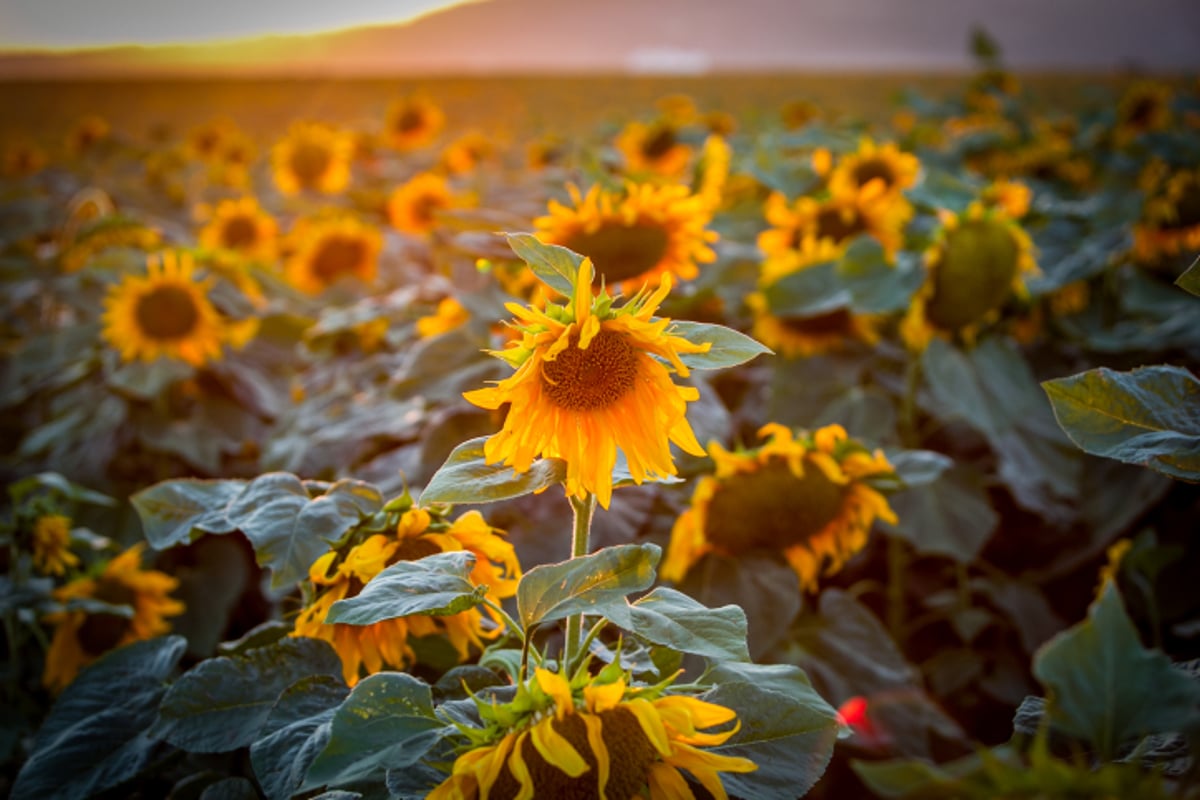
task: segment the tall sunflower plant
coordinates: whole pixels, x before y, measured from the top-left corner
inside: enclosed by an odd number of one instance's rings
[[[662,549],[645,541],[591,550],[590,529],[597,507],[608,509],[614,488],[673,479],[677,471],[669,445],[703,454],[685,414],[698,392],[673,377],[740,364],[768,350],[730,328],[655,317],[671,283],[620,300],[593,283],[591,263],[574,252],[516,233],[508,242],[538,277],[566,299],[538,310],[511,303],[513,339],[497,356],[515,373],[465,397],[483,407],[510,405],[500,432],[459,444],[415,499],[407,490],[389,500],[372,484],[348,479],[329,484],[274,472],[249,480],[170,480],[132,496],[150,545],[162,550],[207,536],[243,533],[279,593],[299,600],[299,613],[258,628],[176,678],[170,669],[162,693],[143,697],[152,743],[198,754],[247,748],[259,786],[272,798],[325,789],[387,788],[392,796],[445,798],[586,796],[795,798],[817,782],[846,726],[798,666],[755,664],[748,653],[746,615],[739,606],[707,607],[681,592],[655,584]],[[562,491],[574,512],[570,559],[522,571],[512,545],[479,511],[458,509],[548,491]],[[56,744],[31,759],[17,787],[23,791],[50,779]],[[177,662],[172,636],[156,640],[158,665]],[[109,654],[78,679],[122,664],[124,649]],[[63,695],[64,715],[83,697]]]

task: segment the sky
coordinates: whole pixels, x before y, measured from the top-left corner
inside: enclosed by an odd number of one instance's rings
[[[165,44],[219,41],[275,34],[311,33],[372,24],[401,22],[438,9],[459,4],[462,0],[253,0],[0,0],[0,49],[11,50],[52,48],[65,49],[124,44]]]

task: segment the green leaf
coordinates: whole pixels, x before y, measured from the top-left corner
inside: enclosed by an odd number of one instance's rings
[[[114,507],[117,503],[112,497],[92,490],[72,482],[57,472],[43,472],[19,480],[7,487],[14,504],[19,504],[26,495],[39,490],[46,490],[59,493],[63,498],[71,502],[107,507]]]
[[[205,533],[226,534],[237,528],[226,519],[226,509],[232,499],[244,489],[246,482],[241,480],[218,480],[178,479],[155,484],[132,495],[130,501],[141,520],[145,537],[152,547],[162,550],[192,540]]]
[[[567,297],[573,297],[575,280],[584,257],[564,247],[543,243],[530,233],[507,233],[506,237],[510,246],[516,255],[528,264],[536,276],[550,287]]]
[[[309,769],[302,788],[310,789],[325,785],[340,785],[375,777],[381,778],[385,770],[402,768],[415,764],[447,731],[447,725],[434,714],[430,685],[408,674],[384,672],[369,676],[359,683],[335,712],[331,722],[331,738]]]
[[[140,400],[149,400],[157,397],[172,384],[192,376],[195,372],[195,368],[185,362],[161,358],[151,362],[137,361],[123,363],[106,377],[108,384],[117,391]]]
[[[322,640],[289,637],[274,644],[231,657],[218,657],[201,662],[173,685],[163,699],[153,733],[178,747],[193,752],[225,752],[249,745],[258,738],[259,731],[282,692],[301,678],[317,674],[342,675],[341,661],[330,645]]]
[[[109,652],[79,674],[58,699],[34,741],[32,753],[17,776],[11,795],[14,800],[95,796],[130,779],[148,765],[159,744],[147,733],[169,680],[185,650],[187,641],[177,635],[138,642]]]
[[[310,765],[328,742],[333,714],[350,692],[341,679],[326,675],[316,675],[300,679],[282,693],[271,710],[260,732],[260,738],[251,745],[249,753],[255,776],[269,800],[287,800],[298,792]]]
[[[223,778],[205,787],[197,800],[258,800],[259,794],[249,779],[239,776]]]
[[[540,459],[534,462],[529,471],[517,474],[512,468],[499,463],[488,465],[483,458],[486,436],[469,440],[455,448],[445,462],[432,477],[420,496],[421,504],[428,505],[435,503],[462,504],[484,503],[513,498],[539,491],[562,482],[566,475],[566,463],[560,459]]]
[[[1087,619],[1055,637],[1040,649],[1033,660],[1033,673],[1048,691],[1048,710],[1053,726],[1092,745],[1102,761],[1113,761],[1119,753],[1121,745],[1152,733],[1179,731],[1193,724],[1200,709],[1200,687],[1183,672],[1176,670],[1163,652],[1145,649],[1127,615],[1113,581],[1107,581],[1100,598],[1091,606]]]
[[[999,515],[992,507],[987,494],[978,478],[966,467],[958,467],[943,473],[930,482],[918,483],[888,499],[898,519],[898,524],[881,523],[886,529],[910,542],[919,552],[944,555],[963,563],[972,563],[1001,522]]]
[[[653,543],[620,545],[602,549],[593,554],[558,563],[535,567],[523,576],[518,586],[517,597],[520,621],[527,632],[534,625],[556,621],[580,613],[605,616],[621,627],[628,629],[632,624],[632,615],[625,595],[648,588],[654,582],[656,566],[661,556],[661,548]]]
[[[733,604],[714,609],[709,608],[683,593],[666,587],[658,587],[634,603],[629,610],[632,617],[631,631],[654,644],[666,646],[682,652],[697,654],[715,661],[750,661],[747,645],[747,622],[744,610]]]
[[[1176,478],[1192,482],[1200,481],[1200,381],[1185,368],[1162,365],[1122,372],[1099,368],[1065,378],[1047,381],[1042,384],[1050,400],[1059,423],[1073,442],[1088,453],[1148,467]]]
[[[1175,284],[1193,295],[1200,296],[1200,258],[1198,258],[1176,279]]]
[[[803,670],[790,665],[762,665],[750,663],[727,663],[718,665],[708,674],[715,687],[702,699],[737,711],[740,728],[727,742],[709,749],[721,755],[748,758],[759,767],[750,773],[724,773],[721,778],[730,795],[758,800],[792,800],[805,794],[823,774],[830,760],[840,728],[837,713],[813,688]]]
[[[905,308],[925,276],[919,260],[901,257],[895,265],[889,262],[881,245],[873,238],[864,236],[853,240],[840,260],[812,265],[783,276],[763,290],[768,306],[774,315],[791,318],[815,317],[848,308],[865,313],[889,313]]]
[[[667,331],[671,335],[679,336],[695,344],[712,343],[710,349],[704,353],[680,353],[680,360],[690,369],[719,369],[740,365],[762,354],[774,354],[771,350],[754,339],[733,329],[720,325],[686,321],[673,321]]]
[[[334,484],[322,495],[313,499],[300,479],[288,473],[267,473],[253,480],[229,503],[227,519],[245,534],[255,548],[258,563],[272,570],[272,587],[278,588],[291,584],[304,577],[312,563],[349,530],[382,507],[382,498],[375,488],[360,481],[342,480]]]
[[[854,299],[850,290],[838,276],[836,262],[831,261],[812,265],[783,276],[764,289],[763,293],[773,314],[789,318],[801,318],[818,316],[849,307]]]
[[[325,620],[326,624],[370,625],[384,620],[416,614],[433,615],[455,614],[474,607],[483,601],[489,587],[472,585],[469,576],[475,564],[475,555],[466,551],[454,551],[432,555],[413,561],[401,561],[388,567],[368,582],[356,597],[334,602]]]

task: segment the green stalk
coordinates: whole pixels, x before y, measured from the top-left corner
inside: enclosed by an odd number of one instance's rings
[[[587,492],[582,499],[569,497],[574,516],[571,559],[587,556],[590,549],[590,530],[595,504],[595,496]],[[563,662],[560,669],[565,674],[579,654],[579,650],[583,614],[568,616]]]
[[[888,581],[887,592],[887,620],[889,631],[898,645],[903,645],[906,612],[905,605],[906,572],[909,566],[909,556],[904,543],[899,536],[893,534],[888,536],[887,549]],[[905,371],[904,393],[901,402],[899,425],[899,432],[902,444],[907,448],[914,448],[920,445],[917,430],[917,405],[916,400],[921,381],[921,360],[919,354],[910,354]]]

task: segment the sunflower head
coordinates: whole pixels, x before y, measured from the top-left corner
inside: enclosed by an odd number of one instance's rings
[[[980,328],[996,318],[1000,309],[1014,294],[1022,296],[1026,293],[1024,278],[1037,272],[1031,241],[1023,229],[998,208],[975,203],[961,216],[943,214],[943,228],[926,255],[928,270],[925,282],[914,298],[901,325],[901,335],[912,350],[922,351],[934,335],[961,335],[970,341]]]
[[[571,679],[539,667],[531,678],[518,684],[514,699],[504,704],[475,699],[484,728],[459,726],[467,741],[455,761],[450,774],[429,796],[430,800],[474,800],[483,796],[500,800],[593,797],[627,800],[638,797],[686,797],[691,795],[681,770],[690,774],[712,797],[726,797],[720,772],[752,772],[757,766],[748,759],[717,754],[703,748],[724,744],[739,728],[734,710],[687,695],[670,693],[671,680],[657,686],[633,686],[619,668],[611,665],[594,677],[582,670]]]
[[[212,286],[212,278],[198,279],[194,276],[194,263],[190,254],[168,251],[149,258],[146,276],[127,275],[121,282],[110,287],[105,303],[103,335],[126,361],[140,360],[151,361],[161,357],[176,359],[198,366],[221,357],[222,344],[229,341],[232,329],[224,323],[208,296]]]
[[[385,119],[383,137],[384,141],[395,149],[404,151],[417,149],[428,146],[437,136],[445,125],[445,115],[437,105],[427,98],[416,95],[394,101],[388,108]]]
[[[67,135],[66,146],[69,153],[76,156],[83,155],[95,149],[97,145],[109,137],[111,133],[111,127],[107,120],[98,115],[92,114],[80,119]]]
[[[46,151],[33,142],[23,138],[5,142],[0,174],[7,178],[24,178],[37,174],[46,166],[48,159]]]
[[[325,194],[336,194],[345,190],[350,178],[350,165],[354,148],[353,136],[322,124],[298,122],[292,125],[286,137],[275,145],[272,151],[273,176],[277,187],[286,196],[302,191],[313,191]]]
[[[775,192],[768,197],[764,209],[766,218],[771,227],[758,235],[758,246],[768,257],[794,250],[806,239],[827,240],[836,245],[845,245],[858,236],[867,234],[878,240],[891,257],[903,244],[903,230],[913,213],[912,205],[899,193],[879,191],[883,182],[871,181],[869,190],[857,191],[844,186],[840,193],[827,195],[822,199],[803,195],[790,204],[782,194]]]
[[[465,393],[467,401],[492,411],[510,403],[502,430],[488,439],[484,453],[488,463],[502,462],[519,473],[528,471],[536,457],[561,458],[567,463],[566,494],[581,499],[593,494],[608,508],[618,449],[624,453],[632,479],[637,483],[678,474],[668,445],[673,442],[691,454],[703,454],[685,415],[686,405],[700,396],[695,388],[674,385],[670,373],[690,374],[679,354],[707,352],[712,345],[694,343],[672,332],[669,320],[652,317],[671,289],[669,275],[653,293],[641,291],[618,309],[605,289],[593,294],[591,261],[584,257],[576,273],[573,294],[566,305],[548,303],[543,311],[511,303],[506,306],[517,318],[512,327],[519,334],[504,351],[492,352],[517,371],[496,386]]]
[[[67,569],[80,565],[79,557],[70,550],[70,518],[60,514],[51,513],[38,516],[34,523],[31,545],[34,567],[41,574],[62,576]]]
[[[217,161],[228,140],[237,133],[236,125],[227,118],[217,118],[192,128],[187,135],[185,145],[185,150],[189,158],[206,163],[211,163]]]
[[[670,120],[662,119],[648,125],[635,121],[628,123],[616,138],[615,145],[624,157],[627,171],[632,174],[647,173],[663,177],[674,178],[683,173],[691,159],[692,148],[681,140],[679,129]]]
[[[1134,252],[1140,262],[1150,263],[1182,253],[1190,253],[1200,250],[1200,168],[1170,170],[1160,164],[1149,170],[1145,181],[1148,197],[1143,208],[1142,217],[1134,227]]]
[[[1172,92],[1169,86],[1155,81],[1139,81],[1128,87],[1120,99],[1117,106],[1114,136],[1119,143],[1126,143],[1141,134],[1165,129],[1170,123],[1172,114],[1171,104]]]
[[[472,131],[461,136],[445,147],[439,160],[440,167],[446,172],[452,175],[464,175],[470,173],[480,164],[494,155],[495,147],[491,138],[479,131]]]
[[[477,511],[467,512],[452,522],[432,511],[413,507],[403,513],[394,532],[357,537],[348,544],[318,557],[309,570],[308,602],[295,621],[292,635],[323,639],[331,643],[342,659],[345,681],[352,686],[365,674],[372,674],[386,667],[401,669],[414,663],[417,657],[409,638],[443,634],[464,660],[473,648],[481,651],[484,639],[494,638],[502,632],[503,619],[489,611],[490,621],[485,621],[477,607],[447,616],[413,616],[390,619],[365,626],[323,622],[334,602],[356,596],[368,582],[393,563],[416,560],[436,553],[467,550],[477,556],[470,581],[488,587],[487,598],[497,603],[515,594],[521,570],[514,550],[501,531],[489,526]]]
[[[877,144],[870,139],[864,138],[860,143],[858,150],[841,158],[829,178],[830,191],[834,194],[897,194],[915,184],[920,170],[920,165],[916,156],[901,151],[895,143]]]
[[[838,425],[826,426],[814,432],[797,435],[785,427],[774,423],[764,426],[759,434],[768,440],[757,449],[728,451],[715,442],[709,448],[716,470],[698,482],[690,507],[676,520],[661,574],[665,580],[681,581],[693,565],[709,552],[734,557],[752,551],[780,553],[794,569],[804,590],[815,589],[819,575],[837,572],[848,558],[864,548],[876,517],[895,524],[897,519],[881,493],[870,485],[871,478],[890,478],[894,472],[881,451],[869,451]]]
[[[685,186],[628,183],[621,192],[609,192],[595,185],[583,195],[573,186],[569,187],[572,203],[568,206],[552,199],[548,207],[549,214],[534,220],[538,238],[545,243],[560,245],[589,258],[606,284],[618,286],[629,294],[645,284],[655,286],[668,274],[688,281],[698,276],[698,264],[713,262],[716,257],[710,245],[719,237],[706,228],[712,216],[711,197],[703,194],[694,194]]]
[[[278,226],[274,218],[264,210],[252,196],[239,199],[224,199],[217,207],[210,220],[200,232],[199,241],[204,247],[226,251],[248,260],[270,263],[278,254]]]
[[[62,269],[69,273],[77,272],[85,267],[95,258],[106,251],[124,248],[147,251],[157,248],[161,242],[161,234],[156,230],[148,227],[139,221],[117,214],[106,214],[85,221],[78,225],[79,229],[75,236],[67,235],[61,259]],[[83,214],[91,213],[84,210]]]
[[[821,107],[812,101],[800,99],[786,102],[780,110],[780,118],[785,128],[789,130],[798,130],[804,127],[821,116]]]
[[[531,169],[539,170],[562,164],[567,160],[568,152],[568,144],[562,137],[554,134],[549,134],[529,142],[526,147],[526,162]]]
[[[55,628],[46,658],[43,683],[54,692],[59,692],[69,684],[80,670],[111,649],[166,633],[171,627],[165,618],[180,615],[184,610],[183,604],[169,596],[179,582],[165,573],[140,568],[144,544],[139,543],[107,563],[98,575],[81,577],[55,590],[54,598],[68,607],[47,615],[45,620]],[[71,600],[95,600],[119,608],[112,613],[69,609]],[[119,613],[122,606],[130,613]]]
[[[453,207],[456,200],[446,180],[441,176],[427,172],[416,175],[395,189],[387,201],[387,215],[390,222],[397,230],[415,234],[429,234],[437,223],[437,212]]]
[[[378,230],[354,217],[340,216],[331,218],[319,218],[303,221],[291,235],[295,242],[295,246],[285,265],[286,276],[293,286],[309,295],[316,295],[346,278],[352,278],[367,284],[373,283],[377,274],[378,258],[382,245],[382,237]]]

